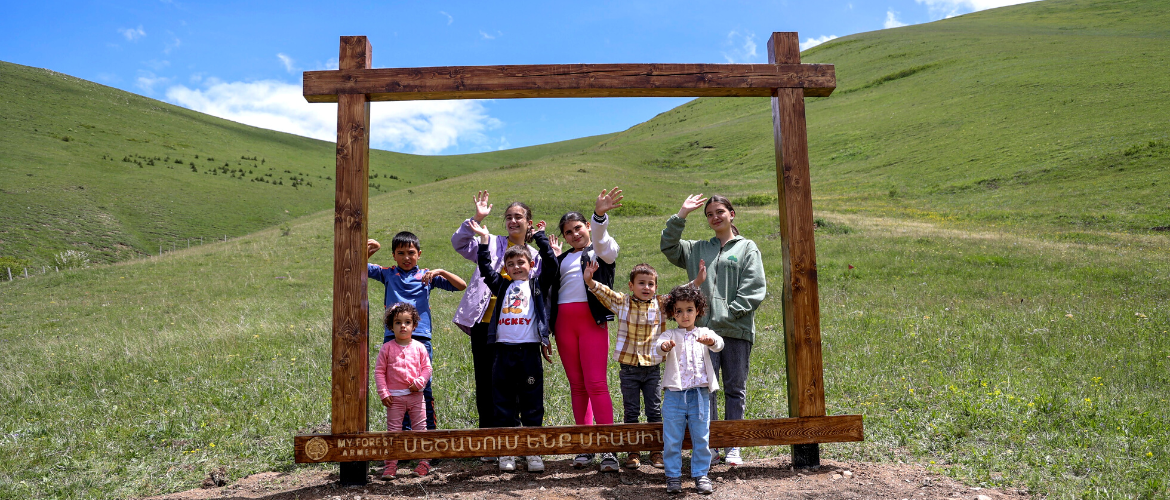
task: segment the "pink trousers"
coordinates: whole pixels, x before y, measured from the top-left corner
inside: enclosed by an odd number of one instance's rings
[[[391,396],[391,404],[386,410],[387,429],[392,431],[401,430],[404,416],[409,412],[412,423],[417,422],[426,422],[426,412],[423,392],[419,391],[405,396]],[[384,469],[391,472],[391,476],[397,467],[397,460],[386,460]],[[413,430],[419,432],[426,432],[426,424],[421,425],[412,425]]]
[[[555,337],[560,359],[565,369],[570,386],[572,408],[576,425],[610,424],[614,422],[613,407],[608,388],[606,371],[610,347],[608,329],[605,324],[599,325],[594,320],[586,302],[559,304],[555,331]]]

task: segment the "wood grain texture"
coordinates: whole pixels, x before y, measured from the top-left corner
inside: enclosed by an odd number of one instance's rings
[[[515,456],[662,450],[661,423],[642,423],[585,426],[499,428],[413,432],[376,432],[346,435],[301,435],[294,437],[294,454],[296,463],[366,461],[371,460],[433,458],[449,458],[511,455]],[[713,421],[710,428],[710,445],[714,447],[783,445],[831,442],[856,442],[864,439],[863,421],[859,414],[821,417],[724,421]],[[683,444],[684,448],[691,448],[689,437]]]
[[[368,200],[369,123],[370,105],[362,94],[341,96],[338,107],[336,179],[332,344],[332,434],[368,432],[367,392],[369,365],[366,249]],[[341,37],[339,65],[347,70],[369,67],[371,50],[366,37]]]
[[[799,88],[806,96],[829,96],[835,87],[835,70],[833,65],[816,64],[567,64],[404,68],[385,68],[361,70],[310,71],[303,74],[303,92],[308,102],[336,102],[340,94],[367,94],[371,101],[453,99],[580,97],[649,97],[770,96],[773,88]]]
[[[788,391],[790,417],[808,417],[825,415],[825,407],[817,274],[813,228],[813,219],[804,96],[798,89],[779,88],[774,91],[772,104],[777,173],[777,184],[781,229],[783,284],[782,300],[784,315]],[[769,62],[779,64],[800,64],[799,41],[797,33],[774,33],[768,43]]]

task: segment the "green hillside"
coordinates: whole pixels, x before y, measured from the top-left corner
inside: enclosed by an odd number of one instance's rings
[[[235,237],[333,206],[334,147],[332,143],[247,126],[47,70],[0,62],[0,155],[0,258],[19,259],[27,265],[53,265],[54,255],[68,249],[86,251],[95,262],[119,261],[185,245],[187,239]],[[484,168],[511,164],[596,143],[599,138],[587,138],[553,144],[477,155],[430,157],[371,151],[371,194],[383,193]]]
[[[826,459],[915,462],[974,486],[1023,490],[1047,498],[1164,498],[1170,495],[1170,281],[1170,236],[1149,228],[1169,226],[1166,190],[1169,74],[1160,70],[1170,52],[1170,5],[1162,0],[1094,2],[1047,0],[922,25],[846,37],[807,51],[803,60],[836,63],[840,88],[831,98],[810,100],[808,111],[828,411],[865,415],[866,442],[822,446]],[[194,488],[214,467],[225,466],[231,479],[266,470],[291,471],[291,435],[326,428],[329,410],[332,213],[325,209],[248,235],[166,255],[0,283],[0,498],[89,498],[139,496]],[[538,219],[554,220],[567,209],[588,210],[598,190],[619,183],[629,196],[610,227],[622,247],[618,276],[644,261],[661,271],[660,290],[686,280],[657,250],[663,220],[689,192],[722,192],[739,201],[736,224],[762,251],[771,291],[758,312],[747,418],[786,417],[780,274],[769,105],[761,99],[699,99],[622,133],[511,153],[435,159],[403,156],[404,161],[460,161],[441,182],[426,176],[371,199],[370,235],[385,241],[401,229],[421,235],[425,266],[471,275],[472,265],[448,249],[450,233],[472,210],[469,200],[476,190],[489,189],[497,209],[486,225],[501,229],[499,207],[512,200],[527,201]],[[449,323],[460,294],[434,292],[436,375],[440,427],[469,427],[475,420],[467,337]],[[555,364],[546,369],[547,425],[571,422],[564,371]],[[280,188],[201,173],[198,179],[272,191]],[[692,214],[685,238],[710,237],[701,217]],[[521,497],[536,494],[530,481],[496,483]],[[275,147],[236,155],[281,162]],[[788,453],[786,448],[752,448],[747,458]],[[378,403],[371,401],[371,428],[380,431]],[[318,143],[217,121],[221,126]],[[215,120],[169,107],[184,120]],[[610,389],[618,401],[616,367],[610,364]],[[384,290],[372,283],[369,294],[376,305]],[[645,487],[661,490],[657,475]]]

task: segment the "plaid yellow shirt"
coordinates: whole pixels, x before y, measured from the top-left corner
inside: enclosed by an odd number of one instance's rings
[[[669,295],[659,295],[650,301],[641,301],[629,295],[617,292],[603,284],[597,282],[592,291],[596,298],[606,307],[615,313],[617,320],[617,337],[612,358],[622,364],[638,366],[652,366],[658,364],[663,360],[654,347],[654,341],[664,328],[666,318],[662,315],[662,306]]]

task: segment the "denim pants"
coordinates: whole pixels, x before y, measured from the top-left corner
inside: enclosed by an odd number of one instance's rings
[[[665,476],[669,478],[682,477],[681,449],[685,431],[689,430],[692,444],[691,463],[691,477],[706,476],[711,464],[712,452],[708,445],[709,441],[709,392],[706,386],[679,391],[665,390],[662,406]]]
[[[642,366],[619,364],[619,379],[623,401],[624,417],[624,423],[638,423],[641,412],[641,403],[644,399],[646,407],[645,412],[647,422],[654,423],[662,421],[661,408],[661,398],[658,391],[661,375],[661,365]]]
[[[752,347],[752,343],[746,340],[724,337],[725,347],[721,352],[710,352],[713,367],[716,378],[721,376],[721,388],[724,394],[724,420],[743,420],[746,406],[746,383],[749,367],[749,360]],[[718,420],[717,394],[710,394],[710,415],[712,420]]]

